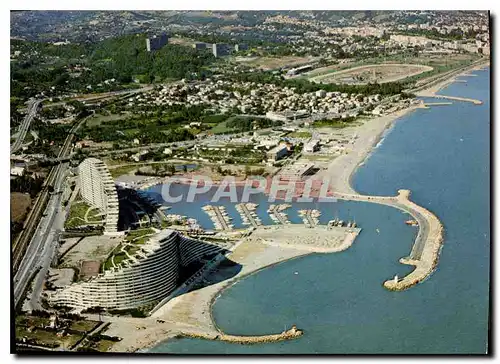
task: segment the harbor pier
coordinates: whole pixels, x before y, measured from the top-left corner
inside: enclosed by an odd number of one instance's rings
[[[452,96],[440,95],[441,94],[436,94],[431,97],[445,99],[454,100],[458,101],[471,102],[476,105],[481,105],[483,102],[480,100],[468,98]]]
[[[406,276],[401,279],[397,277],[384,282],[384,287],[390,290],[405,290],[425,280],[435,269],[438,263],[440,250],[442,246],[443,240],[444,229],[439,219],[431,212],[425,208],[416,204],[410,200],[411,190],[399,190],[397,196],[369,196],[357,194],[339,193],[334,192],[334,196],[340,199],[370,202],[391,206],[397,208],[410,214],[418,222],[419,230],[411,251],[409,257],[400,259],[401,263],[415,266],[414,270]]]
[[[255,210],[258,205],[250,203],[243,203],[235,205],[236,209],[240,214],[242,218],[243,222],[243,224],[247,225],[251,225],[255,228],[256,228],[262,224],[259,217],[256,215]]]
[[[215,226],[216,230],[221,230],[225,231],[230,230],[234,227],[230,222],[230,218],[225,211],[225,206],[207,205],[201,208],[209,215]]]
[[[299,337],[303,335],[303,330],[298,329],[294,324],[291,329],[283,331],[282,333],[276,334],[263,335],[253,336],[242,336],[230,335],[218,332],[217,333],[189,332],[182,332],[177,336],[183,337],[200,338],[202,339],[223,341],[233,343],[249,345],[250,344],[254,344],[276,342],[294,339]]]

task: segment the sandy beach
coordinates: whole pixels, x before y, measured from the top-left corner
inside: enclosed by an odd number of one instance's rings
[[[328,166],[326,170],[320,172],[319,176],[330,177],[330,188],[336,192],[349,193],[356,193],[351,186],[351,177],[359,166],[364,162],[374,148],[380,141],[396,120],[423,106],[420,105],[414,105],[407,108],[399,110],[391,114],[379,117],[365,122],[362,126],[356,127],[352,127],[355,131],[357,136],[353,143],[349,147],[348,153],[335,158]],[[347,127],[346,132],[351,131]]]
[[[373,119],[358,127],[353,127],[357,133],[357,138],[351,146],[349,153],[340,156],[333,160],[329,166],[325,175],[330,177],[330,186],[334,191],[344,193],[354,193],[356,192],[351,185],[351,179],[358,167],[362,165],[379,142],[381,141],[397,120],[419,108],[424,108],[426,106],[420,105],[413,105],[407,108],[399,110],[393,113]],[[436,95],[439,91],[455,81],[460,75],[466,74],[471,71],[481,69],[489,65],[489,63],[482,62],[452,75],[447,79],[426,88],[417,93],[417,96],[422,96],[431,97]],[[347,133],[350,128],[344,129]]]
[[[203,287],[174,298],[154,313],[151,317],[145,318],[111,317],[103,316],[103,320],[112,322],[106,334],[119,336],[124,338],[112,347],[111,352],[134,352],[140,350],[144,350],[170,338],[178,336],[210,336],[215,337],[223,334],[215,324],[211,312],[214,301],[221,295],[223,291],[246,277],[259,271],[295,258],[315,253],[334,253],[348,249],[354,242],[360,229],[354,229],[350,232],[344,228],[333,229],[327,232],[319,233],[313,229],[308,229],[301,225],[286,226],[288,233],[294,235],[301,234],[312,239],[310,246],[304,246],[299,243],[291,244],[283,234],[283,228],[273,229],[262,229],[247,239],[239,243],[227,257],[228,261],[210,274],[206,279],[207,284]],[[294,322],[284,323],[290,327]],[[322,237],[324,241],[318,241],[318,236]]]
[[[130,326],[130,319],[117,320],[110,327],[108,333],[123,337],[123,340],[114,345],[111,351],[116,352],[132,352],[154,346],[160,342],[176,336],[179,332],[209,334],[215,335],[219,332],[212,318],[211,309],[213,302],[224,290],[249,274],[253,274],[264,268],[304,255],[311,254],[311,252],[281,247],[269,246],[253,242],[252,244],[243,244],[236,248],[234,252],[227,257],[234,262],[242,265],[241,270],[234,277],[227,279],[230,275],[235,273],[236,267],[222,267],[209,276],[208,280],[215,282],[220,281],[177,297],[166,304],[151,317],[146,319],[140,319],[140,326],[145,327],[142,331]],[[156,320],[164,320],[164,324],[158,324]]]

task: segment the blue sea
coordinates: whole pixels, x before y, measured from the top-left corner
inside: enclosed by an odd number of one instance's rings
[[[397,353],[470,354],[487,353],[489,301],[490,245],[490,99],[489,70],[473,72],[478,77],[463,77],[468,83],[453,83],[440,92],[445,95],[461,96],[483,100],[483,105],[453,101],[452,105],[419,109],[399,119],[380,144],[353,177],[353,187],[362,194],[395,195],[400,188],[412,189],[412,199],[435,213],[445,225],[445,240],[437,270],[425,282],[403,292],[392,292],[383,288],[382,283],[396,274],[402,276],[412,269],[397,261],[409,254],[417,229],[403,224],[409,216],[394,208],[365,203],[343,201],[327,204],[303,204],[289,209],[290,221],[301,222],[296,211],[302,207],[322,209],[321,223],[337,216],[345,220],[354,219],[363,230],[351,248],[341,253],[312,255],[285,262],[251,275],[225,291],[213,306],[213,315],[217,325],[226,333],[251,335],[275,333],[295,324],[306,332],[297,340],[251,346],[195,339],[177,339],[163,342],[148,351],[156,353],[216,354],[384,354]],[[196,217],[203,226],[210,228],[212,223],[200,208],[210,197],[202,197],[194,204],[173,206],[171,212]],[[264,196],[256,196],[254,201],[260,203],[258,211],[265,224],[273,223],[266,216],[267,203]],[[235,227],[241,227],[241,220],[229,202],[222,201],[234,219]],[[158,194],[159,186],[150,190]]]

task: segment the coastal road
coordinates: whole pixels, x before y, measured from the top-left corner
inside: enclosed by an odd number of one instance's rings
[[[31,99],[28,103],[27,113],[21,124],[19,128],[19,134],[16,140],[11,146],[11,154],[16,153],[20,149],[28,131],[32,121],[34,117],[35,117],[41,102],[44,100],[40,99]]]

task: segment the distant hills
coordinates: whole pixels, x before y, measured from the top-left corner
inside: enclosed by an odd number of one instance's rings
[[[230,26],[245,26],[249,27],[263,23],[266,18],[278,15],[283,15],[304,20],[314,20],[326,22],[330,26],[352,26],[361,23],[365,24],[392,21],[415,24],[428,22],[438,11],[362,11],[358,10],[348,11],[329,11],[325,10],[309,11],[296,10],[286,11],[209,11],[205,10],[195,11],[120,11],[11,11],[11,37],[54,42],[68,40],[74,42],[92,42],[119,35],[139,33],[157,33],[170,30],[175,31],[207,29],[214,31],[217,27]],[[448,13],[462,13],[457,11]]]
[[[32,40],[61,41],[65,40],[78,41],[93,41],[118,35],[149,31],[157,31],[168,30],[173,24],[189,29],[201,25],[234,25],[251,26],[261,23],[269,16],[286,15],[295,18],[333,22],[353,20],[381,20],[391,16],[395,12],[371,11],[269,11],[264,11],[11,11],[11,36]]]

